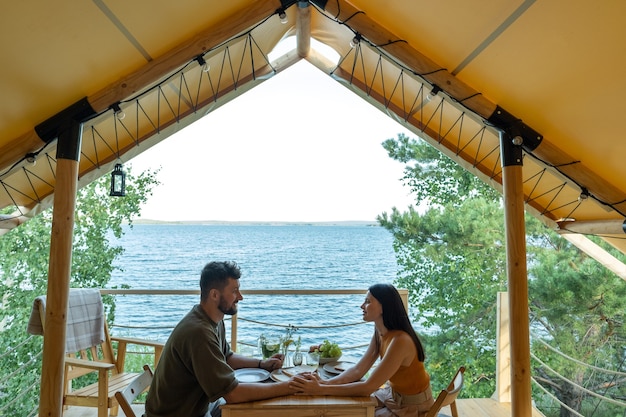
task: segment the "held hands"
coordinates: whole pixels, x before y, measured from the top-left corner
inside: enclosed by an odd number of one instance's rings
[[[301,394],[312,395],[321,393],[321,386],[323,382],[317,373],[303,373],[293,376],[289,382],[289,388],[296,391],[296,394]]]
[[[273,355],[269,358],[266,360],[261,361],[259,367],[268,371],[271,372],[282,367],[284,359],[284,355],[279,353]]]

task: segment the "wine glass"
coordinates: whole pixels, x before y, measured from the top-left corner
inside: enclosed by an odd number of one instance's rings
[[[311,372],[315,372],[319,366],[319,362],[320,354],[316,352],[309,352],[307,356],[307,365],[310,369],[311,367]]]

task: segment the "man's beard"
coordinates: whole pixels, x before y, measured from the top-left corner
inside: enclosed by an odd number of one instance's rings
[[[233,315],[237,314],[237,305],[238,304],[234,303],[229,307],[224,299],[225,298],[220,297],[220,301],[218,307],[218,308],[223,314],[228,315]]]

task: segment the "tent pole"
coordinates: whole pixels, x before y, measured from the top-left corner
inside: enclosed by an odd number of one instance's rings
[[[45,316],[39,417],[61,417],[63,402],[65,345],[67,314],[70,280],[74,219],[75,212],[80,148],[82,133],[82,123],[71,121],[68,127],[59,132],[58,139],[56,174],[50,249],[48,283]]]
[[[508,291],[509,297],[510,331],[511,407],[512,417],[532,417],[529,322],[528,288],[527,277],[525,220],[524,215],[524,198],[522,176],[522,154],[521,137],[511,135],[507,132],[500,131],[500,138],[503,172],[503,185],[506,239]]]

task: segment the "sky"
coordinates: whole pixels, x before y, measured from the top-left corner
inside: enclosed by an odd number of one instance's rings
[[[404,210],[414,203],[409,191],[402,183],[404,165],[391,159],[381,145],[384,140],[397,137],[399,133],[415,136],[401,125],[304,60],[290,68],[276,75],[127,162],[135,174],[147,169],[160,169],[157,179],[161,182],[142,209],[141,218],[168,221],[227,221],[300,222],[373,221],[379,214],[391,211],[392,206]]]

